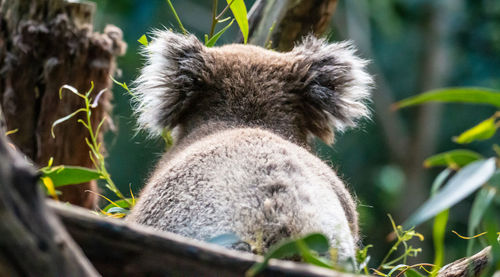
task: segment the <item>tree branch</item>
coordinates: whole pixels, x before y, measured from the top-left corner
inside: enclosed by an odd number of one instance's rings
[[[3,132],[0,130],[0,276],[95,276],[99,275],[70,237],[53,213],[46,206],[38,185],[38,175],[32,166],[27,163],[25,158],[13,150]]]
[[[49,200],[48,203],[54,212],[58,214],[69,232],[101,274],[105,276],[229,276],[242,276],[255,263],[261,261],[262,257],[248,253],[231,250],[212,244],[197,241],[167,232],[160,232],[144,226],[127,224],[119,220],[95,216],[88,211],[77,207],[71,207]],[[350,277],[355,275],[332,271],[327,269],[289,261],[272,260],[269,266],[260,276],[327,276]]]

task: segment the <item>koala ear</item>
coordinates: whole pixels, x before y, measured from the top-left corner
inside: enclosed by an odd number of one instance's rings
[[[369,116],[370,112],[366,105],[369,100],[371,87],[373,82],[372,78],[366,71],[367,61],[356,56],[356,51],[350,42],[333,43],[329,44],[323,39],[318,39],[311,35],[305,38],[302,43],[296,46],[291,53],[297,56],[301,67],[306,70],[303,77],[304,83],[301,89],[304,113],[307,118],[309,131],[327,143],[332,144],[334,136],[333,129],[343,131],[346,127],[355,126],[358,119]]]
[[[141,51],[146,60],[145,66],[141,70],[140,76],[134,82],[133,90],[136,97],[138,119],[139,127],[148,130],[154,135],[160,134],[164,128],[174,128],[182,118],[186,111],[196,100],[200,91],[196,86],[202,86],[204,81],[208,79],[205,58],[206,47],[193,35],[182,35],[166,30],[158,30],[153,32],[153,38],[149,45],[144,47]]]

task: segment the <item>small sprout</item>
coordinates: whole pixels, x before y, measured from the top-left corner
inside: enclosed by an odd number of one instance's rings
[[[62,99],[62,93],[63,89],[66,89],[78,96],[82,98],[85,98],[85,95],[79,93],[77,89],[72,86],[67,85],[63,85],[59,90],[59,98]]]
[[[99,92],[93,102],[90,106],[92,108],[96,108],[98,106],[98,102],[100,98],[107,89],[106,88],[99,91]]]
[[[55,138],[54,129],[57,125],[70,119],[76,115],[81,112],[86,112],[86,110],[85,108],[81,108],[66,116],[55,121],[52,125],[51,130],[51,134],[53,138]]]

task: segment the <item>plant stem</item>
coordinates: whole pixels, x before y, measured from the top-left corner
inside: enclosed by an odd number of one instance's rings
[[[99,152],[98,148],[99,148],[96,135],[93,130],[92,127],[90,108],[90,101],[88,97],[85,97],[85,104],[87,112],[87,121],[88,129],[91,141],[93,147],[91,148],[92,152],[96,158],[98,164],[98,168],[96,168],[100,173],[103,177],[106,182],[107,182],[108,186],[119,198],[123,199],[128,202],[127,198],[119,191],[114,183],[111,178],[105,166],[104,156]]]
[[[397,249],[399,245],[402,241],[399,239],[399,235],[398,237],[398,241],[397,241],[386,255],[382,261],[379,267],[378,266],[379,271],[386,262],[394,251],[397,250]]]
[[[213,36],[215,29],[215,27],[218,22],[217,16],[217,12],[218,0],[213,0],[212,15],[212,20],[211,27],[209,35],[209,39],[211,39]]]
[[[171,0],[166,0],[169,5],[169,6],[177,21],[180,28],[184,34],[188,34],[188,32],[184,27],[174,7],[171,2]]]

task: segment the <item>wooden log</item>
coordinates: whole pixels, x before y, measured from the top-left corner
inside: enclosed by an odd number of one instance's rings
[[[337,4],[337,0],[257,0],[249,13],[249,43],[257,45],[264,46],[269,42],[271,48],[280,51],[287,51],[293,48],[294,43],[298,41],[303,37],[311,33],[318,35],[323,34],[326,30]]]
[[[110,116],[112,94],[109,89],[112,84],[109,76],[115,73],[115,57],[124,53],[126,45],[122,40],[121,30],[113,26],[106,26],[103,35],[92,31],[92,19],[96,4],[87,1],[75,2],[67,2],[63,0],[0,0],[0,89],[0,100],[8,130],[19,129],[10,138],[19,149],[39,166],[45,166],[52,156],[55,165],[62,164],[89,167],[93,166],[85,140],[87,132],[75,118],[55,128],[56,139],[51,137],[51,126],[54,121],[75,111],[83,106],[82,98],[70,93],[64,93],[63,98],[59,100],[59,89],[67,83],[82,92],[89,90],[92,80],[95,86],[93,96],[103,89],[108,89],[100,99],[99,105],[92,113],[93,127],[96,128],[98,123],[104,118],[108,119],[105,129],[111,124]],[[88,183],[61,188],[63,200],[85,207],[95,208],[98,200],[95,194],[85,193],[86,190],[97,191],[96,182]],[[98,139],[102,143],[102,135]]]
[[[243,276],[247,269],[257,262],[261,261],[262,257],[247,253],[227,249],[220,246],[190,239],[172,233],[156,231],[146,226],[126,224],[122,221],[93,215],[87,210],[76,207],[71,207],[48,199],[48,204],[59,216],[70,234],[81,247],[91,262],[103,276]],[[269,266],[260,276],[334,276],[341,277],[360,276],[330,270],[305,264],[288,261],[272,260]]]
[[[46,207],[43,197],[38,185],[38,175],[32,166],[27,163],[26,159],[10,147],[4,132],[0,130],[0,276],[100,276],[89,262],[50,209]]]
[[[490,258],[491,247],[486,247],[481,251],[471,257],[467,257],[460,259],[441,268],[437,276],[440,277],[461,277],[480,276],[482,272],[486,267]]]

